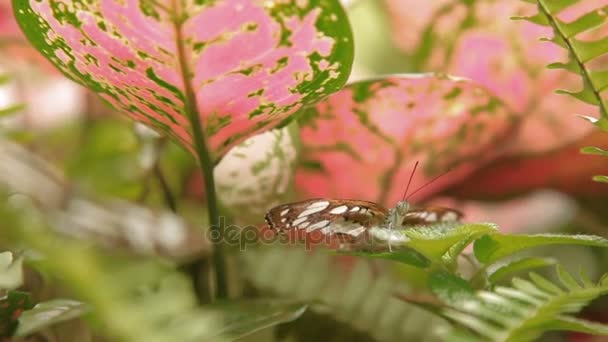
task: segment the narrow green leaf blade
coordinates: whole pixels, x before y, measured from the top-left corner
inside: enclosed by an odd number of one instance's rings
[[[581,149],[581,153],[586,154],[598,155],[608,157],[608,151],[600,148],[598,147],[589,146]]]
[[[559,316],[558,318],[542,327],[548,330],[553,330],[572,331],[596,335],[608,335],[608,325],[600,323],[572,317],[568,316]]]
[[[495,271],[489,275],[488,279],[492,285],[512,275],[517,272],[528,270],[534,268],[544,267],[552,265],[556,263],[556,260],[551,258],[529,257],[513,261],[499,268]]]
[[[16,336],[25,336],[36,332],[53,325],[79,317],[89,311],[88,305],[78,301],[63,299],[54,299],[49,301],[40,303],[30,310],[24,311],[19,320],[19,325],[15,333]]]

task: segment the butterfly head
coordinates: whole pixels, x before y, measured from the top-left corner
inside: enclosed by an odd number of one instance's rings
[[[391,209],[391,211],[388,218],[395,223],[402,222],[404,219],[407,213],[410,211],[411,207],[410,203],[406,201],[399,201],[395,207],[395,208]]]

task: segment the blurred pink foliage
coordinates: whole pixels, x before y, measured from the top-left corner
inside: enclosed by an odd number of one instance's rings
[[[354,83],[328,98],[303,116],[310,115],[310,120],[303,119],[301,133],[303,162],[296,172],[296,186],[305,198],[314,197],[350,198],[375,201],[391,206],[401,198],[415,161],[420,161],[421,168],[414,176],[412,184],[413,190],[453,166],[452,171],[417,194],[416,199],[426,198],[446,186],[460,180],[501,153],[499,147],[514,126],[515,121],[506,107],[473,82],[430,74],[395,76],[374,81],[365,81]]]
[[[420,66],[423,70],[444,71],[456,75],[470,78],[484,85],[522,117],[521,127],[508,143],[509,153],[513,157],[498,163],[502,166],[481,171],[460,187],[465,197],[476,189],[478,193],[493,194],[497,196],[526,191],[545,186],[549,186],[576,194],[605,193],[606,188],[589,180],[594,175],[603,173],[608,167],[606,159],[589,156],[580,156],[572,145],[581,146],[595,127],[577,117],[576,114],[597,115],[598,109],[569,96],[555,94],[556,89],[579,90],[582,84],[580,76],[561,70],[546,69],[546,64],[567,60],[567,51],[553,44],[538,39],[553,36],[551,29],[525,21],[513,21],[509,17],[534,15],[537,10],[534,5],[522,1],[500,0],[475,1],[468,5],[458,1],[441,0],[433,1],[432,5],[413,0],[385,0],[392,23],[395,43],[408,54],[415,56],[424,39],[432,39],[431,53],[423,60]],[[570,21],[588,11],[606,5],[605,1],[584,1],[561,14],[560,19]],[[574,158],[582,163],[571,164],[559,171],[557,165],[563,166],[565,160],[556,158]],[[599,146],[608,143],[605,135],[592,138]],[[608,26],[591,34],[605,36]],[[432,32],[432,36],[422,36],[424,31]]]
[[[396,44],[409,54],[414,54],[422,42],[424,30],[432,30],[434,36],[423,39],[433,39],[432,52],[422,64],[423,70],[444,71],[451,74],[470,78],[481,83],[526,118],[523,122],[516,139],[510,146],[513,154],[545,151],[569,144],[595,128],[577,118],[575,114],[596,114],[598,109],[570,97],[553,93],[557,88],[578,89],[581,85],[580,77],[562,70],[548,70],[545,65],[565,59],[567,55],[565,50],[549,42],[541,42],[539,38],[552,36],[551,28],[538,25],[525,21],[512,21],[510,17],[532,15],[537,11],[534,5],[523,1],[497,0],[475,1],[469,7],[460,1],[441,0],[433,1],[431,6],[427,3],[414,0],[385,0],[391,20]],[[564,14],[564,19],[569,20],[593,6],[599,7],[606,2],[598,1],[585,2],[585,8],[578,7],[574,10]]]

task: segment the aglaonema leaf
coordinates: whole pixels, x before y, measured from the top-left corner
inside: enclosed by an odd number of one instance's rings
[[[85,304],[74,300],[58,299],[54,299],[49,301],[36,304],[32,309],[24,311],[19,319],[19,324],[15,333],[16,336],[25,336],[34,333],[52,325],[79,317],[87,312],[90,308]]]
[[[549,245],[567,244],[602,247],[608,247],[608,240],[598,236],[582,235],[539,234],[533,235],[512,235],[496,233],[492,233],[484,236],[474,242],[474,252],[477,259],[484,264],[489,264],[502,258],[530,248]]]
[[[444,187],[457,181],[496,156],[501,150],[495,147],[507,137],[517,118],[497,99],[472,81],[436,74],[396,75],[374,80],[355,82],[305,111],[300,119],[302,148],[301,161],[296,172],[296,186],[305,198],[316,197],[352,198],[375,201],[390,207],[400,199],[415,162],[419,161],[422,169],[414,174],[411,188],[415,189],[434,177],[452,168],[450,172],[416,194],[416,200],[425,199]]]
[[[352,64],[353,50],[351,31],[345,13],[338,0],[281,1],[229,0],[182,2],[178,1],[119,0],[69,1],[60,0],[27,1],[13,0],[14,13],[26,36],[38,50],[67,76],[98,93],[105,100],[135,120],[149,125],[168,134],[192,151],[193,147],[192,124],[199,117],[213,153],[217,156],[254,133],[272,128],[304,104],[311,104],[340,88],[347,79]]]

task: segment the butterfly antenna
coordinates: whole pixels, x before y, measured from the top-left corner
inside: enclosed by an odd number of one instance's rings
[[[451,168],[449,169],[435,177],[426,183],[424,184],[409,195],[408,198],[412,196],[422,189],[436,181],[438,179],[453,170]]]
[[[416,162],[413,169],[408,181],[405,191],[403,195],[402,199],[405,200],[406,196],[413,178],[414,174],[419,163],[419,161],[416,161]]]

